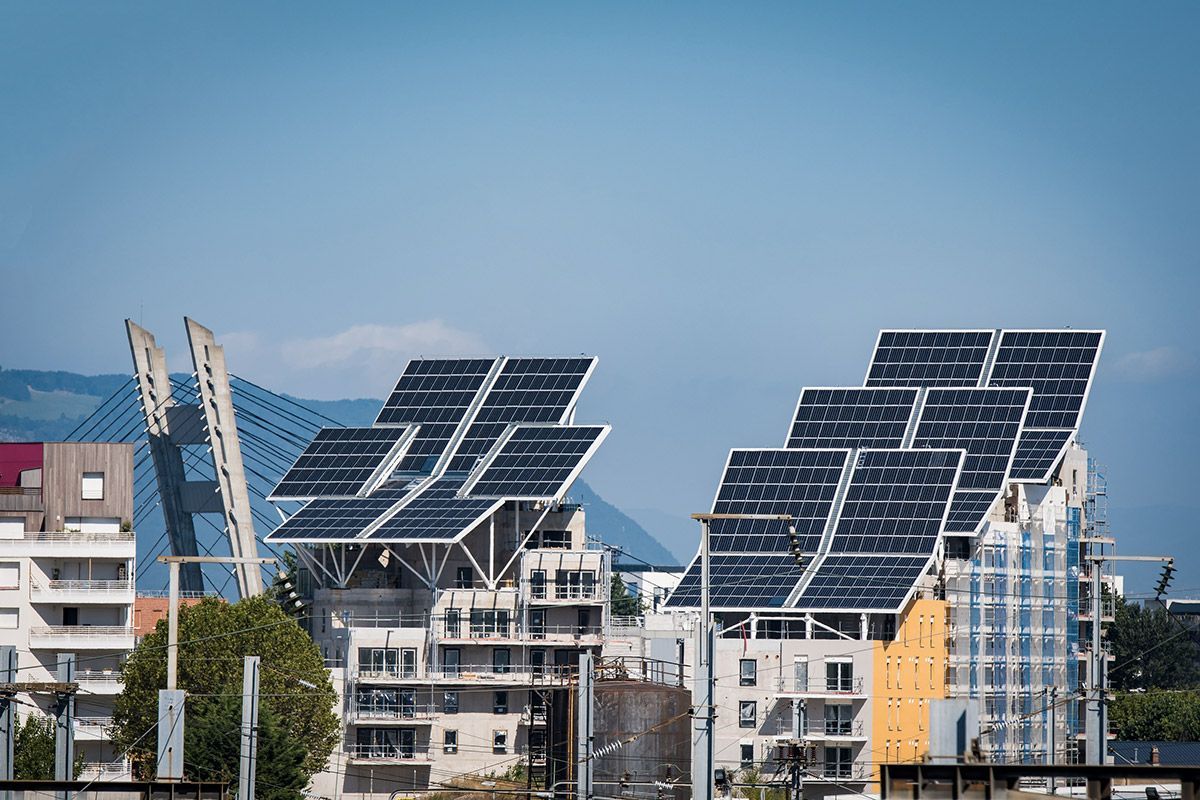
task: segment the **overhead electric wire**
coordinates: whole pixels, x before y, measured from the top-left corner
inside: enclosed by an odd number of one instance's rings
[[[329,422],[335,426],[339,427],[343,427],[344,423],[340,422],[295,401],[285,396],[273,392],[260,386],[252,381],[231,373],[230,375],[231,379],[244,383],[280,400],[307,412]]]

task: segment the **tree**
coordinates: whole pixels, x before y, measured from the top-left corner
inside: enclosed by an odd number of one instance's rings
[[[298,745],[305,754],[300,770],[305,782],[325,765],[339,737],[339,720],[332,710],[337,698],[317,646],[303,629],[269,598],[258,596],[230,604],[215,598],[206,598],[199,603],[179,609],[178,687],[190,693],[184,727],[199,724],[211,714],[221,715],[207,700],[220,696],[238,698],[238,726],[244,655],[257,655],[261,657],[260,715],[271,718],[288,740]],[[130,655],[123,670],[124,689],[114,702],[112,741],[120,750],[128,750],[137,773],[146,778],[154,773],[155,728],[157,723],[158,691],[166,686],[167,620],[161,620],[154,631],[142,639]],[[193,761],[185,745],[185,769]],[[222,725],[236,735],[240,728]],[[289,780],[271,781],[289,787]],[[236,775],[236,757],[231,768]]]
[[[18,718],[14,728],[14,775],[15,779],[52,780],[55,776],[55,724],[51,718],[38,715],[28,715],[22,720]],[[74,767],[74,777],[78,778],[83,766],[83,755],[78,754]]]
[[[208,699],[189,708],[185,726],[184,750],[187,763],[186,770],[193,779],[237,781],[239,770],[242,701],[240,697],[223,696]],[[255,796],[263,800],[299,800],[309,778],[302,768],[306,755],[302,745],[288,736],[269,709],[260,708],[256,767]]]
[[[1116,661],[1109,675],[1110,687],[1115,690],[1188,689],[1200,686],[1200,648],[1169,615],[1162,606],[1145,607],[1127,602],[1119,595],[1116,599],[1114,621],[1105,630]]]
[[[1200,739],[1200,692],[1152,690],[1144,693],[1126,693],[1114,695],[1109,705],[1109,718],[1111,727],[1118,739],[1129,741],[1195,741]]]
[[[611,578],[610,589],[610,611],[613,616],[622,617],[636,617],[644,613],[644,605],[641,599],[630,594],[624,582],[619,574],[613,573]]]

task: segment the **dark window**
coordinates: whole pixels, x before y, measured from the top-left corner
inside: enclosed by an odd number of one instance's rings
[[[447,677],[456,677],[460,674],[461,658],[461,650],[457,648],[447,648],[443,650],[443,669]]]
[[[565,549],[571,547],[571,536],[570,531],[560,530],[547,530],[542,532],[542,547],[549,548]]]
[[[546,611],[543,609],[532,609],[530,612],[530,634],[533,639],[541,639],[545,638],[546,632]]]
[[[448,609],[445,613],[445,626],[446,630],[445,634],[447,638],[459,638],[461,635],[461,622],[460,611],[456,609]]]
[[[415,716],[416,708],[416,695],[415,690],[409,689],[404,689],[399,691],[399,708],[400,716],[406,718],[411,718]]]
[[[456,570],[456,575],[455,588],[464,589],[468,589],[473,587],[473,573],[471,567],[458,567]]]
[[[744,728],[755,728],[757,723],[756,705],[756,701],[741,701],[739,704],[739,727]]]
[[[853,690],[853,664],[849,662],[826,662],[827,690],[841,692],[849,692]]]
[[[739,663],[740,670],[739,673],[739,685],[744,686],[755,686],[757,681],[757,663],[755,659],[741,659]]]
[[[581,608],[577,610],[577,623],[578,633],[581,635],[586,635],[589,631],[591,623],[590,622],[590,609]]]
[[[404,648],[400,650],[399,676],[403,678],[412,678],[416,676],[416,649],[412,648]]]
[[[446,714],[455,714],[459,713],[459,695],[458,691],[445,691],[443,697],[443,709]]]
[[[507,648],[494,648],[492,654],[492,664],[494,673],[503,674],[510,672],[511,658],[511,651]]]
[[[508,732],[504,730],[493,730],[493,753],[507,753]]]
[[[496,637],[507,638],[510,634],[510,612],[506,610],[485,610],[471,609],[470,616],[471,634],[475,637]]]
[[[546,598],[546,570],[534,570],[531,574],[530,584],[531,586],[531,596],[536,599],[542,599]]]
[[[360,673],[375,674],[385,674],[394,675],[398,673],[399,651],[395,648],[377,648],[359,647],[358,652],[358,665]]]
[[[754,748],[753,744],[740,744],[741,765],[742,769],[748,769],[754,767]]]
[[[457,753],[458,749],[458,734],[457,730],[452,730],[444,729],[443,752],[450,754]]]
[[[508,713],[508,691],[494,691],[494,697],[493,712],[496,714],[504,714]]]
[[[546,656],[546,651],[543,649],[532,649],[529,656],[532,675],[539,678],[545,674]]]

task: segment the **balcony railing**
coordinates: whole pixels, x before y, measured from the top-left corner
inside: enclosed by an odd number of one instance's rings
[[[814,740],[837,738],[865,738],[863,722],[859,720],[810,720],[800,732],[801,737]],[[788,718],[777,718],[765,726],[764,733],[778,737],[791,737],[793,733],[792,720]]]
[[[136,542],[136,534],[130,531],[108,532],[52,531],[25,531],[23,538],[5,539],[0,539],[0,543],[9,542],[40,542],[69,544],[83,542],[106,542],[129,543]]]
[[[777,678],[777,688],[780,693],[797,694],[842,695],[851,696],[864,694],[862,677],[840,677],[836,678],[818,677],[811,677],[806,681],[800,681],[793,677]]]
[[[513,640],[519,638],[571,640],[603,636],[603,628],[599,626],[554,625],[532,626],[522,629],[515,624],[503,625],[475,625],[461,624],[457,626],[443,624],[439,626],[440,639],[449,640]]]
[[[113,779],[119,776],[131,774],[131,763],[124,760],[111,762],[88,762],[83,764],[80,777],[85,780],[91,780],[101,778]]]
[[[401,745],[366,745],[357,744],[349,746],[349,758],[360,761],[383,762],[401,762],[424,761],[430,760],[430,753],[429,748],[410,747]]]
[[[865,781],[869,779],[871,774],[871,769],[868,764],[857,762],[831,762],[823,763],[819,762],[809,765],[807,777],[820,781],[828,782],[833,781]]]
[[[75,716],[76,727],[83,728],[102,730],[112,726],[114,719],[110,716],[106,717],[86,716]]]
[[[31,584],[31,600],[42,600],[61,601],[64,597],[73,596],[86,600],[100,601],[111,600],[124,603],[132,599],[136,586],[132,579],[110,580],[53,580],[45,581],[34,578]]]
[[[433,718],[438,712],[437,707],[432,705],[360,706],[351,707],[349,713],[350,717],[357,720],[370,721],[382,721],[427,720]]]
[[[462,681],[466,682],[533,683],[567,680],[577,672],[577,665],[546,665],[539,667],[527,665],[511,665],[504,667],[491,664],[443,665],[438,669],[428,669],[401,673],[356,671],[351,673],[350,680],[368,684],[394,681],[433,682]]]
[[[68,646],[81,647],[124,649],[132,645],[135,629],[130,626],[96,625],[55,625],[30,627],[29,638],[31,648]]]

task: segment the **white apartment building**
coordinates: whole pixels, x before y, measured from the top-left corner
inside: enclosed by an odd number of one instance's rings
[[[74,680],[80,685],[75,700],[74,752],[85,762],[83,777],[128,778],[129,764],[119,759],[107,740],[113,697],[121,691],[121,664],[134,644],[133,614],[136,543],[130,524],[133,514],[132,445],[109,443],[0,443],[0,647],[11,646],[16,650],[17,674],[8,680],[23,683],[60,681],[59,666],[65,653],[75,655]],[[52,693],[19,693],[18,717],[39,713],[52,717],[56,700]]]

